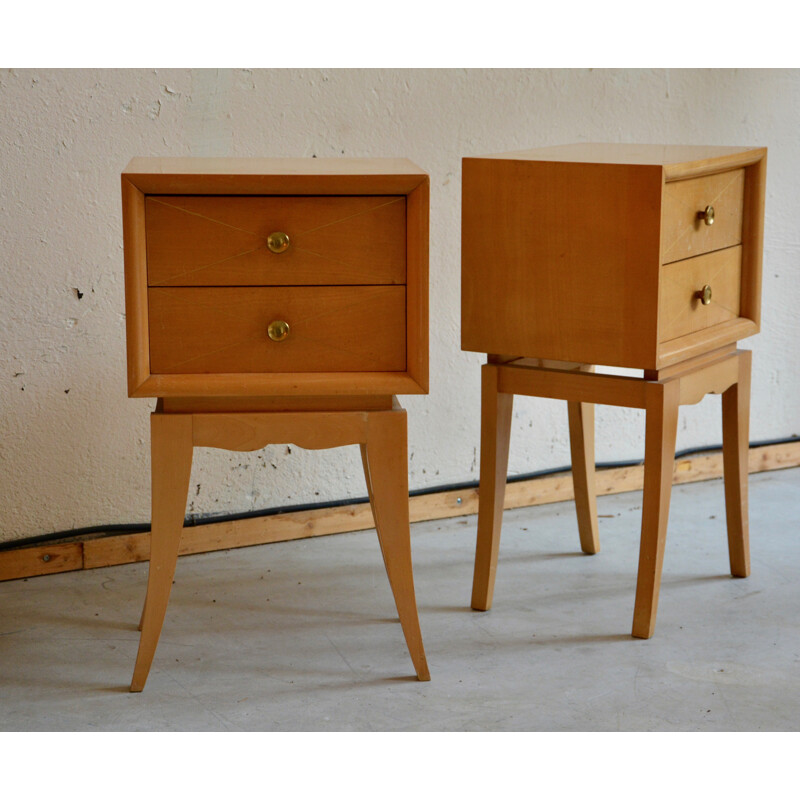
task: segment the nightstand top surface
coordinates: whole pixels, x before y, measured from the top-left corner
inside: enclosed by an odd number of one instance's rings
[[[765,148],[721,146],[603,143],[576,143],[480,156],[473,157],[479,159],[492,159],[516,161],[535,161],[635,165],[665,166],[729,157],[734,157],[757,152],[765,152]]]
[[[427,174],[408,159],[400,158],[213,158],[190,157],[179,158],[138,157],[132,159],[123,171],[123,175],[135,175],[148,174],[192,176],[201,175],[255,175],[316,176],[323,175],[338,176],[423,175]]]

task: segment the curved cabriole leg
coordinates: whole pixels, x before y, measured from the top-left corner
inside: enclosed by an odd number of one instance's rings
[[[366,446],[362,447],[367,485],[384,562],[408,649],[419,681],[431,680],[424,650],[417,609],[413,577],[410,536],[406,412],[400,408],[392,411],[370,413]]]
[[[582,551],[587,554],[596,554],[600,550],[595,482],[594,405],[589,403],[568,402],[568,412],[573,482],[580,541]]]
[[[749,438],[750,382],[752,355],[751,351],[738,351],[738,381],[722,394],[723,441],[723,457],[727,528],[731,574],[735,577],[747,577],[750,573],[748,506],[748,462]]]
[[[192,415],[173,415],[156,413],[151,416],[151,467],[152,501],[151,544],[148,585],[141,625],[141,636],[130,692],[140,692],[144,688],[162,628],[176,565],[179,544],[183,526],[192,461]]]
[[[647,639],[653,635],[655,625],[665,545],[674,463],[680,391],[680,380],[648,384],[646,390],[646,431],[642,525],[638,575],[632,633],[634,637]]]
[[[497,367],[487,364],[482,367],[480,471],[478,525],[471,605],[473,609],[484,611],[491,609],[496,575],[507,473],[513,401],[513,394],[499,393],[497,389]]]

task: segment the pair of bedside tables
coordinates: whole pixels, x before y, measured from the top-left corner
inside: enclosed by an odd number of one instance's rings
[[[159,398],[151,419],[152,519],[150,571],[131,691],[142,691],[156,650],[176,565],[194,446],[250,451],[281,442],[313,449],[359,443],[382,555],[417,678],[429,680],[414,594],[409,529],[406,417],[395,396],[428,391],[428,175],[408,161],[385,159],[133,159],[122,176],[129,396]],[[647,413],[644,507],[633,635],[652,636],[664,548],[679,404],[697,402],[708,392],[723,392],[724,462],[732,574],[748,574],[747,462],[750,359],[734,343],[758,331],[765,164],[765,149],[579,145],[464,160],[462,239],[462,349],[483,352],[480,501],[472,606],[490,608],[496,569],[514,393],[567,399],[581,546],[588,554],[599,550],[594,486],[593,403],[643,407]],[[596,374],[595,365],[644,369],[642,379]]]

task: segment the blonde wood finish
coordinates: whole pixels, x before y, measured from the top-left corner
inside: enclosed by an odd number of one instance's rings
[[[498,366],[486,363],[482,368],[480,479],[477,540],[471,604],[473,609],[486,611],[491,608],[496,575],[506,482],[513,403],[513,394],[500,392],[498,388]]]
[[[324,449],[366,442],[369,414],[382,412],[348,411],[313,412],[231,413],[193,414],[193,445],[199,447],[210,447],[240,451],[251,451],[261,449],[270,444],[293,444],[306,449]]]
[[[697,403],[706,393],[723,393],[726,416],[726,501],[732,569],[746,575],[747,541],[745,470],[741,438],[749,388],[741,354],[731,351],[737,341],[759,331],[766,149],[750,148],[609,144],[576,144],[463,159],[462,192],[462,349],[487,353],[497,378],[493,394],[483,394],[482,431],[499,428],[496,393],[522,394],[567,400],[570,424],[574,488],[583,552],[597,551],[596,510],[591,471],[593,403],[645,409],[647,422],[642,533],[633,636],[648,638],[654,629],[664,549],[679,404]],[[473,597],[473,608],[490,607],[499,538],[496,463],[491,459],[509,443],[487,442],[482,432],[482,447],[491,446],[495,454],[482,455],[481,486],[487,486],[481,504]],[[590,374],[583,364],[644,370],[644,378]],[[711,289],[710,305],[699,300],[705,286]]]
[[[597,364],[648,367],[655,363],[659,249],[659,203],[662,187],[662,167],[648,167],[464,158],[462,201],[462,349]]]
[[[133,158],[127,166],[124,174],[147,194],[230,195],[378,195],[407,194],[417,187],[423,174],[417,166],[407,159],[393,158],[312,158]]]
[[[566,400],[583,403],[597,403],[635,408],[645,408],[646,404],[645,387],[642,381],[623,376],[594,374],[589,372],[532,367],[514,363],[501,366],[498,375],[498,386],[500,391],[512,394],[520,394]]]
[[[212,286],[370,284],[406,284],[406,227],[405,196],[317,196],[313,197],[193,196],[150,196],[145,200],[149,286]],[[289,249],[277,254],[267,249],[267,237],[278,230],[289,235]]]
[[[511,353],[535,358],[656,370],[758,332],[764,184],[766,149],[757,148],[592,145],[575,145],[464,159],[462,207],[462,349],[490,353]],[[736,247],[741,243],[740,276],[729,275],[729,263],[718,296],[721,305],[687,317],[691,297],[684,297],[684,284],[671,291],[672,276],[690,274],[676,266],[689,256]],[[707,204],[719,209],[714,225],[707,226],[696,218]],[[688,324],[675,325],[675,315]]]
[[[419,679],[425,681],[430,679],[422,641],[414,591],[409,527],[406,413],[394,399],[392,409],[373,411],[328,411],[240,413],[163,413],[158,411],[152,415],[153,517],[148,588],[140,625],[142,632],[131,691],[142,691],[147,678],[163,623],[178,555],[190,473],[193,447],[214,447],[240,451],[260,449],[268,444],[287,443],[310,449],[327,448],[360,443],[365,461],[365,475],[382,553],[407,645]]]
[[[369,503],[355,503],[348,505],[329,507],[209,523],[184,528],[179,548],[180,556],[349,532],[364,531],[375,527]],[[148,561],[150,533],[117,534],[110,531],[72,542],[19,547],[0,552],[0,581],[13,580],[69,571],[99,568]],[[504,509],[531,507],[575,499],[571,472],[507,483],[504,501]],[[411,522],[445,519],[478,513],[479,497],[477,489],[465,488],[411,497],[409,501]],[[746,464],[751,474],[800,466],[800,441],[749,448]],[[687,456],[675,462],[672,481],[676,485],[718,479],[723,477],[722,453]],[[643,490],[643,465],[601,469],[595,475],[597,496]]]
[[[141,636],[130,691],[142,692],[148,676],[164,620],[177,560],[180,537],[182,532],[192,460],[192,417],[152,414],[151,419],[151,454],[152,522],[149,574],[146,599],[141,621]]]
[[[428,340],[429,334],[428,254],[429,250],[429,221],[430,189],[427,178],[409,192],[406,205],[407,233],[406,255],[407,259],[406,291],[407,317],[406,327],[407,341],[407,370],[418,386],[416,391],[428,392],[429,386]],[[393,388],[392,393],[404,393]]]
[[[766,177],[767,154],[764,149],[763,157],[748,167],[746,173],[743,220],[743,240],[751,245],[743,250],[741,312],[743,317],[753,321],[757,331],[760,326],[761,312],[761,293]]]
[[[429,680],[414,596],[409,529],[406,415],[392,396],[397,393],[425,393],[428,386],[428,176],[407,160],[133,159],[122,176],[130,396],[159,398],[153,418],[153,517],[151,571],[142,618],[140,648],[131,689],[140,692],[146,680],[165,613],[180,540],[193,446],[248,451],[283,442],[314,450],[359,443],[382,553],[411,657],[420,680]],[[222,546],[224,533],[200,534],[207,549]],[[130,558],[141,558],[142,538],[126,542]],[[312,535],[313,523],[306,523],[289,538]],[[167,452],[177,463],[170,473]]]
[[[735,246],[730,248],[670,264],[662,267],[659,303],[660,341],[667,341],[708,329],[721,323],[738,320],[740,313],[742,247]],[[704,305],[698,295],[706,284],[712,288],[711,304]]]
[[[689,178],[753,164],[763,155],[763,148],[725,146],[641,144],[635,143],[574,143],[481,156],[488,159],[549,161],[556,162],[637,165],[646,166],[656,164],[664,166],[667,181]]]
[[[145,221],[145,197],[142,191],[123,176],[121,181],[125,275],[126,340],[127,344],[128,386],[129,392],[142,385],[149,377],[149,334],[147,292]]]
[[[718,173],[697,178],[666,183],[663,196],[662,248],[662,263],[664,264],[740,244],[742,240],[742,222],[745,176],[745,169],[740,169]],[[708,225],[697,216],[710,205],[715,209],[714,224]]]
[[[663,383],[647,383],[644,488],[640,550],[632,635],[637,638],[650,638],[654,633],[666,538],[677,430],[680,387],[679,381],[674,380]]]
[[[150,322],[150,356],[152,368],[159,373],[217,373],[397,372],[406,370],[406,299],[404,286],[326,286],[322,287],[269,287],[153,288],[149,290]],[[272,341],[267,334],[268,324],[274,320],[289,322],[289,336],[281,342]]]
[[[693,370],[679,376],[679,405],[692,405],[701,401],[705,395],[710,393],[721,394],[738,381],[740,370],[739,365],[741,354],[733,353],[707,365],[701,370]]]
[[[758,332],[756,324],[752,320],[741,318],[723,322],[706,329],[662,343],[659,347],[659,372],[664,369],[673,367],[680,370],[686,361],[699,357],[710,351],[731,345]]]
[[[333,397],[324,395],[305,397],[211,397],[187,398],[164,398],[160,411],[167,413],[215,413],[282,411],[329,411],[333,408],[344,411],[388,410],[392,408],[392,396],[356,397]]]
[[[263,396],[267,394],[284,397],[306,397],[314,395],[327,395],[332,397],[383,396],[388,393],[405,394],[416,394],[420,392],[420,384],[416,377],[405,371],[372,373],[336,372],[277,373],[272,374],[258,373],[180,374],[151,375],[131,396],[136,397],[182,397],[195,396],[205,397],[234,396]]]
[[[382,555],[408,649],[419,681],[429,681],[430,676],[423,645],[415,597],[410,539],[406,418],[403,410],[397,409],[391,412],[373,412],[367,416],[368,433],[362,450],[366,481]]]
[[[123,174],[123,209],[126,256],[126,307],[128,326],[129,395],[134,397],[368,395],[427,393],[428,384],[428,246],[429,176],[404,159],[133,159]],[[151,354],[160,352],[161,341],[151,348],[150,333],[160,330],[150,317],[148,305],[154,295],[147,293],[148,267],[152,282],[220,284],[243,287],[261,283],[318,286],[405,286],[402,324],[388,318],[385,327],[391,329],[394,356],[405,350],[401,367],[359,362],[357,367],[318,364],[309,369],[293,364],[284,371],[239,372],[237,366],[199,368],[196,372],[160,372],[151,362]],[[264,252],[263,237],[274,221],[298,226],[286,252],[276,255]],[[363,324],[355,320],[353,330],[364,332]],[[258,218],[262,210],[270,219]]]
[[[567,400],[570,423],[574,490],[583,552],[592,553],[599,549],[593,468],[593,415],[592,396],[599,402],[645,408],[646,432],[641,544],[632,636],[649,639],[654,629],[663,561],[671,486],[675,475],[674,456],[679,405],[697,403],[706,393],[723,393],[725,452],[726,507],[729,515],[729,550],[733,574],[746,574],[749,569],[746,493],[747,457],[742,444],[747,435],[750,353],[723,349],[712,359],[701,358],[657,382],[635,377],[597,375],[571,364],[564,371],[512,361],[483,367],[480,497],[472,607],[481,611],[491,607],[498,555],[504,491],[503,473],[507,467],[508,431],[513,394],[526,394]],[[498,397],[507,405],[500,407]]]
[[[736,348],[735,344],[729,344],[724,346],[704,353],[698,356],[658,370],[645,370],[643,374],[645,380],[652,381],[658,381],[693,370],[697,368],[716,361],[724,356],[735,352]]]
[[[735,577],[747,577],[750,573],[748,505],[748,446],[752,352],[742,350],[739,354],[737,381],[722,393],[723,453],[727,526],[731,574]]]
[[[594,404],[567,402],[568,412],[573,482],[581,549],[585,554],[596,554],[600,551],[595,482],[594,437]]]

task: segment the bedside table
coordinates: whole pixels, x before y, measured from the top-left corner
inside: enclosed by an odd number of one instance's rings
[[[576,504],[582,550],[593,554],[599,549],[594,481],[594,403],[604,403],[646,410],[645,472],[640,557],[632,635],[648,639],[654,631],[668,515],[679,405],[697,403],[708,392],[722,393],[723,453],[731,574],[748,576],[747,466],[751,353],[736,350],[736,341],[759,332],[766,150],[761,148],[580,144],[463,159],[462,234],[462,349],[489,354],[483,369],[479,522],[472,601],[473,608],[486,611],[492,604],[507,467],[513,394],[567,399]],[[642,377],[596,374],[594,366],[642,369]]]
[[[130,691],[143,690],[162,628],[175,568],[186,505],[193,446],[247,451],[282,442],[313,449],[359,444],[382,554],[410,655],[419,680],[429,680],[415,601],[409,531],[406,415],[394,395],[428,392],[428,176],[408,160],[383,159],[136,159],[122,173],[129,396],[159,398],[151,422],[152,484],[151,557],[140,644]]]

